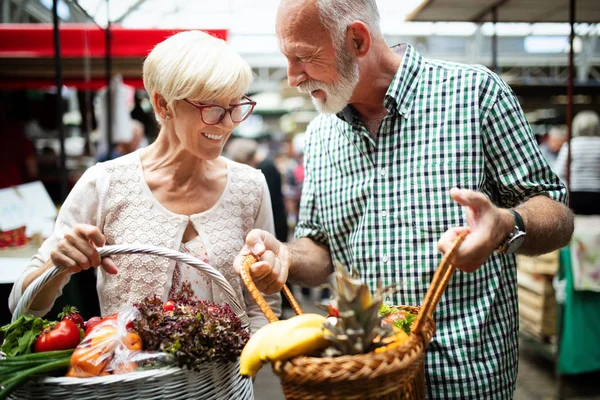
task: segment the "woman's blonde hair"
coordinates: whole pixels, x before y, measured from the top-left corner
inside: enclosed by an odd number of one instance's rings
[[[241,97],[248,89],[252,81],[252,72],[250,66],[224,41],[201,31],[186,31],[175,34],[155,46],[143,63],[143,79],[145,88],[152,100],[155,93],[159,93],[170,106],[175,100],[187,99],[204,102],[224,98],[230,98]]]

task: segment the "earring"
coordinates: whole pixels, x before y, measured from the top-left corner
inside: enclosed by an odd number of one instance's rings
[[[166,119],[169,120],[170,119],[170,115],[166,115]]]

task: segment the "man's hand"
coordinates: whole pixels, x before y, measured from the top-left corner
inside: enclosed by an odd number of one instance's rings
[[[250,267],[250,274],[257,287],[262,293],[269,294],[277,293],[280,291],[287,280],[289,268],[289,252],[287,246],[278,241],[274,236],[267,232],[262,230],[254,229],[247,235],[245,245],[240,252],[234,262],[234,267],[236,272],[240,273],[242,259],[247,255],[252,254],[260,259]]]
[[[453,200],[466,208],[467,222],[470,232],[458,249],[452,261],[457,268],[467,272],[473,272],[480,268],[487,259],[512,230],[514,226],[514,218],[508,210],[497,207],[482,193],[465,189],[451,188],[450,193]],[[438,250],[444,253],[448,252],[459,234],[464,231],[466,227],[454,227],[445,232],[438,241]]]

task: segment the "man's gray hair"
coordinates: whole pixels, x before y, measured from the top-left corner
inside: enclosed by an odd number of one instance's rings
[[[371,36],[381,36],[379,12],[375,0],[317,0],[316,3],[318,9],[321,22],[330,33],[336,52],[341,52],[344,48],[347,29],[350,23],[357,20],[361,21],[367,25]]]

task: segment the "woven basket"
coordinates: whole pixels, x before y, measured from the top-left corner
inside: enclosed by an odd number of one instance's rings
[[[239,373],[239,360],[234,363],[205,363],[198,372],[179,368],[173,368],[138,371],[132,373],[90,378],[49,377],[32,381],[12,392],[8,399],[34,399],[38,400],[75,399],[81,400],[90,399],[210,399],[218,400],[227,399],[253,399],[253,385],[251,379],[242,377]],[[219,286],[232,310],[240,319],[244,328],[248,328],[250,322],[233,289],[226,279],[214,268],[192,256],[168,249],[146,246],[136,246],[114,245],[98,249],[101,257],[122,254],[144,254],[164,257],[188,264],[210,277],[213,282]],[[21,298],[13,315],[13,322],[28,310],[33,299],[42,287],[51,279],[61,273],[64,268],[54,266],[47,271],[29,286]]]
[[[372,353],[334,357],[310,357],[302,356],[273,363],[273,371],[279,376],[286,399],[291,400],[401,400],[425,399],[424,352],[435,332],[435,325],[431,315],[452,275],[454,268],[449,261],[468,232],[465,232],[457,239],[452,248],[443,258],[437,269],[424,301],[422,307],[399,306],[407,311],[417,315],[408,340],[399,347],[380,353]],[[244,282],[253,296],[259,293],[250,278],[249,268],[257,259],[248,255],[243,261],[242,276]],[[277,320],[265,301],[258,303],[270,322]],[[288,288],[284,286],[284,291],[297,314],[302,314],[301,310]]]

